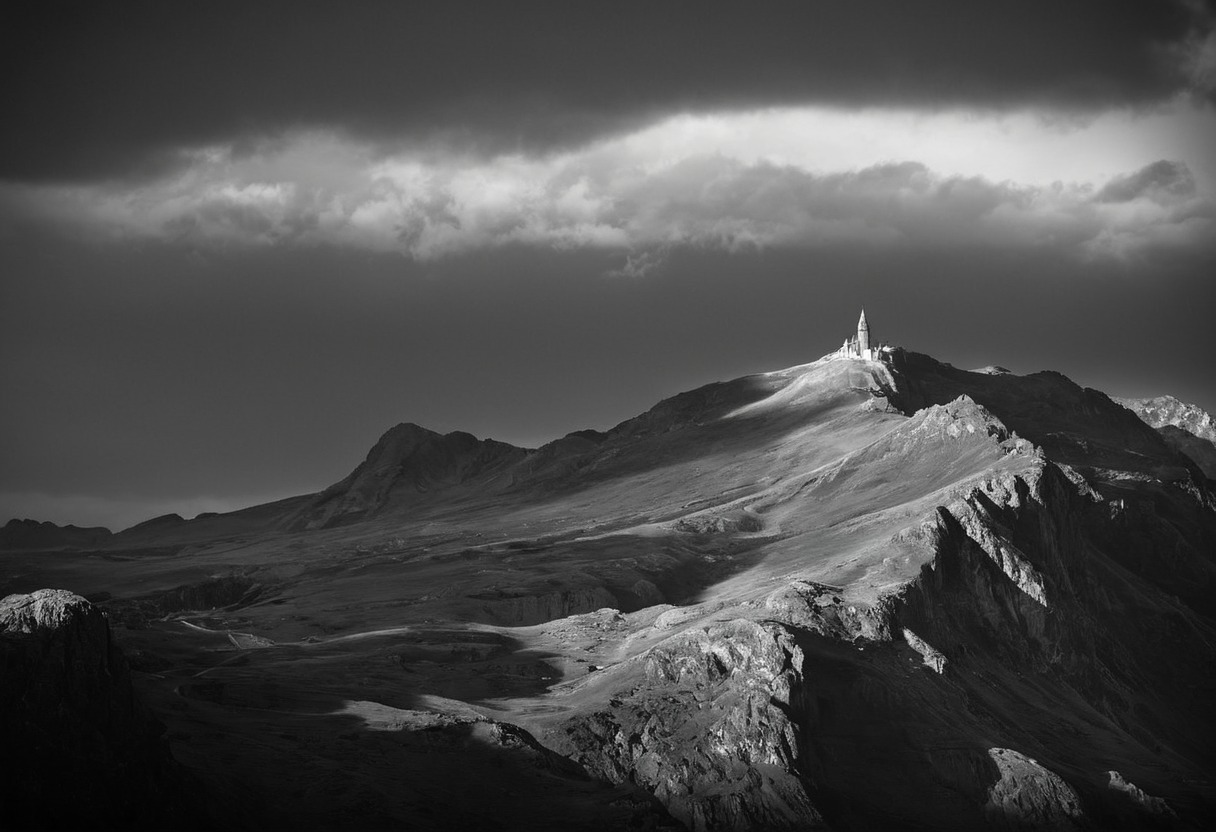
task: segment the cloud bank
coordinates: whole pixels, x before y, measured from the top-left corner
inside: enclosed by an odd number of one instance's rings
[[[1167,132],[1180,114],[1117,114],[1064,124],[1032,113],[996,116],[871,110],[858,112],[804,108],[676,117],[561,153],[476,156],[370,144],[332,133],[300,132],[248,146],[215,146],[182,153],[173,173],[148,182],[65,186],[7,186],[2,192],[4,211],[109,240],[159,240],[195,246],[334,246],[401,254],[423,261],[508,245],[607,250],[623,254],[622,276],[639,276],[655,269],[666,250],[686,246],[732,251],[831,245],[1054,248],[1082,257],[1131,257],[1152,248],[1210,248],[1216,223],[1211,176],[1198,149],[1214,131],[1211,111],[1187,111],[1192,130]]]
[[[0,179],[25,182],[82,182],[162,170],[176,149],[300,127],[342,127],[367,140],[438,137],[491,149],[565,150],[630,125],[688,108],[714,110],[796,105],[962,107],[1052,106],[1090,114],[1114,107],[1155,105],[1187,89],[1212,102],[1213,29],[1210,5],[1202,0],[1029,0],[999,5],[968,0],[785,2],[717,7],[694,15],[681,3],[450,2],[429,4],[378,2],[343,4],[274,0],[179,3],[127,0],[117,12],[108,3],[68,1],[16,4],[0,29],[0,103],[9,129],[0,132]]]

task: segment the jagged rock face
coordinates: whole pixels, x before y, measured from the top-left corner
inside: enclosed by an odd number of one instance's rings
[[[1064,832],[1081,829],[1084,815],[1078,795],[1063,779],[1025,755],[1010,749],[994,748],[988,752],[999,769],[999,780],[989,788],[989,798],[985,807],[989,828],[1014,830],[1027,829]]]
[[[645,658],[645,686],[611,700],[609,709],[572,723],[566,731],[573,756],[592,773],[614,782],[632,782],[651,790],[676,818],[695,830],[794,829],[825,828],[798,773],[799,740],[797,727],[787,714],[799,693],[802,655],[785,628],[738,619],[685,633],[652,650]]]
[[[566,726],[569,751],[591,771],[615,782],[633,782],[651,789],[676,817],[695,829],[835,828],[1036,829],[1133,828],[1173,811],[1157,797],[1108,784],[1100,749],[1111,741],[1167,745],[1193,760],[1211,757],[1192,734],[1208,706],[1189,692],[1211,680],[1207,668],[1187,664],[1213,634],[1202,618],[1184,616],[1152,585],[1108,584],[1102,577],[1125,568],[1095,545],[1086,528],[1097,505],[1079,493],[1062,473],[1044,461],[1036,478],[990,479],[928,519],[926,539],[936,554],[922,576],[887,604],[864,612],[846,606],[830,587],[799,581],[768,596],[763,610],[784,624],[738,620],[680,633],[644,656],[645,684],[613,696],[608,708]],[[1052,736],[1060,728],[1036,714],[1021,726],[1003,721],[1040,696],[1039,708],[1077,711],[1115,727],[1091,746],[1081,735]],[[1014,748],[984,748],[978,737],[994,737],[1035,753],[1037,760]],[[903,650],[944,678],[932,683]],[[1172,631],[1175,642],[1164,650],[1155,634]],[[882,802],[868,804],[868,793],[882,793]],[[879,765],[875,754],[898,762]]]
[[[0,805],[4,806],[5,823],[16,822],[15,828],[66,828],[73,824],[109,827],[201,828],[205,821],[183,797],[183,781],[160,735],[163,728],[135,696],[127,663],[112,639],[103,613],[84,599],[64,590],[47,589],[24,595],[11,595],[0,601],[0,732],[4,739],[3,770],[0,774]]]
[[[1113,770],[1108,772],[1110,789],[1125,796],[1140,818],[1154,823],[1146,823],[1145,827],[1167,827],[1172,825],[1178,820],[1178,816],[1168,803],[1160,798],[1149,795],[1133,783],[1129,781],[1118,771]]]
[[[1211,667],[1189,660],[1208,651],[1203,644],[1213,636],[1210,619],[1156,588],[1158,567],[1128,562],[1124,545],[1103,531],[1106,504],[1083,495],[1051,463],[1043,463],[1034,478],[993,478],[938,511],[928,536],[934,556],[919,580],[902,589],[890,614],[916,634],[907,643],[923,655],[927,646],[949,662],[945,671],[949,689],[932,694],[951,711],[958,744],[977,735],[999,735],[1023,749],[1037,748],[1052,761],[1030,764],[1024,754],[1006,749],[991,753],[1000,775],[981,767],[962,780],[932,762],[933,778],[973,794],[987,782],[986,823],[998,829],[1074,829],[1097,823],[1105,828],[1138,828],[1147,817],[1115,800],[1099,769],[1111,738],[1071,725],[1066,736],[1059,736],[1069,713],[1110,726],[1114,742],[1169,749],[1195,762],[1211,761],[1211,754],[1194,735],[1194,726],[1207,724],[1203,705],[1190,691],[1212,687]],[[1198,541],[1184,557],[1191,564],[1207,564],[1201,586],[1212,588],[1211,564]],[[938,828],[966,828],[971,821],[961,812],[933,820]],[[861,812],[840,825],[862,828],[873,819]],[[854,710],[850,720],[892,718]],[[1025,723],[1009,724],[1002,715],[1021,712]],[[847,780],[835,780],[829,789],[854,790]],[[816,679],[813,654],[802,672]],[[1205,527],[1198,522],[1187,531],[1201,535]],[[1129,582],[1128,567],[1144,572]],[[1045,711],[1061,715],[1042,724]],[[816,729],[805,722],[813,746]],[[904,806],[909,817],[916,817],[916,807]],[[909,751],[925,743],[913,739]]]
[[[674,609],[657,618],[654,626],[678,632],[643,656],[646,683],[616,691],[605,710],[568,722],[563,743],[589,769],[608,779],[647,786],[693,829],[763,829],[827,824],[834,829],[912,828],[1133,829],[1174,821],[1169,801],[1110,776],[1107,760],[1135,758],[1140,773],[1165,765],[1196,773],[1212,768],[1207,703],[1213,684],[1216,517],[1210,495],[1171,466],[1171,451],[1123,417],[1055,445],[1071,454],[1100,445],[1103,462],[1122,459],[1113,439],[1126,434],[1140,445],[1133,478],[1087,479],[1009,430],[996,415],[967,396],[919,411],[911,420],[809,481],[805,495],[822,488],[852,489],[879,462],[901,454],[947,456],[943,442],[966,441],[956,452],[991,472],[949,495],[920,523],[895,536],[893,544],[922,547],[925,565],[919,576],[867,605],[851,604],[839,587],[798,579],[774,590],[744,619],[678,633],[683,615]],[[1015,414],[1045,413],[1049,427],[1072,419],[1054,403],[1018,402]],[[1077,389],[1068,394],[1101,416],[1115,406],[1103,397]],[[972,437],[986,437],[999,451],[984,458]],[[1050,375],[1036,383],[1055,389],[1072,384]],[[1213,803],[1205,802],[1194,817],[1209,817]]]

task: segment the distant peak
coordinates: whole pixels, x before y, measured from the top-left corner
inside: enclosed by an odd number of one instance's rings
[[[12,518],[5,524],[4,528],[9,529],[43,525],[39,522],[28,518],[23,519]]]
[[[418,435],[426,436],[431,435],[441,435],[434,431],[426,428],[412,422],[404,422],[396,425],[389,429],[383,436]]]
[[[187,522],[179,513],[169,513],[168,514],[160,515],[132,526],[125,531],[142,530],[146,530],[158,527],[163,527],[176,525]]]
[[[405,422],[394,426],[383,433],[369,452],[368,459],[387,455],[395,455],[401,453],[403,449],[407,449],[431,440],[438,439],[443,435],[410,422]]]
[[[1140,419],[1152,427],[1158,429],[1168,426],[1179,428],[1210,442],[1216,442],[1216,419],[1210,414],[1199,406],[1182,401],[1170,395],[1164,395],[1155,397],[1139,399],[1129,398],[1116,398],[1116,402],[1135,413]]]
[[[0,530],[0,549],[57,549],[73,547],[86,547],[98,544],[111,536],[110,530],[103,527],[80,527],[73,525],[60,526],[54,522],[12,518]]]

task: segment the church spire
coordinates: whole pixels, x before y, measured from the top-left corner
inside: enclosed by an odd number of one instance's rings
[[[871,330],[863,307],[859,316],[856,333],[844,339],[841,348],[831,356],[836,357],[889,363],[898,360],[898,350],[886,344],[879,343],[871,338]]]

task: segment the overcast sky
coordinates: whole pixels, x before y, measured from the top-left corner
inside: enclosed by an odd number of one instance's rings
[[[318,489],[346,475],[383,431],[402,420],[534,446],[578,428],[606,428],[685,388],[816,359],[841,343],[864,304],[875,336],[966,368],[998,363],[1020,373],[1050,368],[1116,396],[1172,394],[1216,412],[1216,9],[1203,2],[805,2],[784,4],[578,3],[62,3],[8,3],[0,38],[0,521],[15,516],[119,528],[160,513],[223,510]]]

